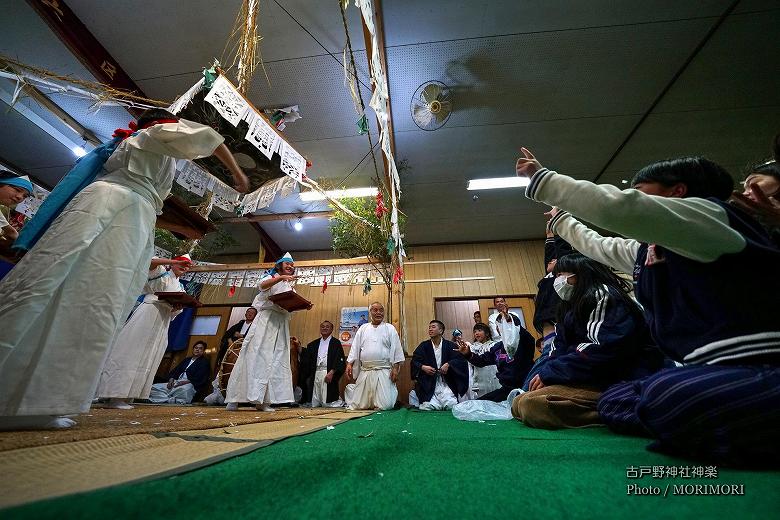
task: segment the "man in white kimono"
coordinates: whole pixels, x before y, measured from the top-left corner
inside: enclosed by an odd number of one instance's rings
[[[401,365],[404,360],[404,354],[397,331],[392,325],[383,322],[385,310],[381,303],[375,301],[369,308],[370,323],[362,325],[355,336],[347,361],[346,373],[349,378],[356,377],[356,383],[348,385],[344,392],[349,409],[393,409],[398,396],[396,384]]]

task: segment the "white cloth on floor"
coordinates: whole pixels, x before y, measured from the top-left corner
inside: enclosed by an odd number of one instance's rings
[[[173,312],[171,305],[157,298],[154,292],[184,292],[184,288],[172,271],[167,271],[162,265],[148,271],[148,279],[143,291],[145,295],[142,303],[135,310],[118,335],[103,366],[96,395],[103,398],[136,398],[145,399],[149,397],[155,375],[168,345],[168,332],[170,321],[182,311]]]
[[[175,158],[194,159],[211,155],[224,138],[205,125],[183,122],[155,125],[123,141],[104,165],[105,176],[89,185],[72,199],[38,242],[0,283],[0,312],[3,322],[0,332],[0,416],[79,413],[89,409],[107,353],[143,287],[152,255],[156,215],[170,191],[175,169]]]
[[[404,356],[397,330],[391,325],[383,322],[376,326],[370,323],[362,325],[356,334],[351,347],[347,361],[353,363],[353,375],[356,379],[356,383],[346,386],[350,391],[345,390],[345,399],[350,409],[390,409],[394,407],[398,393],[395,383],[390,379],[391,366],[404,361]]]
[[[290,343],[289,322],[291,314],[268,299],[271,295],[293,290],[291,283],[282,281],[265,290],[261,289],[251,305],[258,309],[258,313],[244,339],[241,351],[230,375],[226,391],[226,403],[250,402],[257,403],[286,403],[295,401],[292,383],[292,374],[290,364]],[[271,275],[266,275],[259,282],[270,279]]]
[[[186,404],[191,403],[196,393],[194,386],[190,383],[169,389],[167,387],[167,383],[157,383],[152,385],[149,397],[149,400],[154,403],[169,403]]]
[[[216,377],[212,383],[212,393],[204,398],[204,403],[208,405],[221,405],[225,403],[219,384],[219,377]]]

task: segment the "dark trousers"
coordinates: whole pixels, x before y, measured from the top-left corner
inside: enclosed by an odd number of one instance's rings
[[[616,433],[649,436],[657,440],[648,449],[679,456],[699,458],[718,463],[738,465],[780,465],[780,389],[780,367],[766,365],[744,366],[704,365],[666,369],[640,380],[613,385],[604,392],[598,402],[598,413],[602,420]]]
[[[477,399],[480,400],[488,400],[496,402],[501,402],[506,400],[509,394],[513,389],[512,387],[502,386],[501,387],[482,396]]]

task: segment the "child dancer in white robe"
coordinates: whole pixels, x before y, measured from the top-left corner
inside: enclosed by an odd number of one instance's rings
[[[192,160],[213,154],[229,168],[240,191],[248,190],[248,181],[217,133],[209,127],[177,118],[165,110],[153,109],[142,114],[138,122],[139,131],[123,141],[103,166],[105,175],[85,188],[72,199],[37,243],[0,283],[0,409],[0,429],[68,427],[76,424],[71,420],[51,416],[84,412],[89,409],[107,353],[143,287],[153,253],[153,233],[156,217],[170,191],[175,171],[175,158]]]
[[[134,408],[127,402],[132,399],[145,399],[149,397],[155,373],[163,357],[168,344],[168,333],[170,322],[182,311],[165,301],[158,299],[155,292],[186,292],[179,281],[179,277],[186,272],[191,264],[190,255],[183,255],[170,260],[156,258],[152,260],[149,277],[143,291],[144,297],[143,301],[134,311],[119,333],[103,367],[96,395],[102,398],[108,398],[107,406],[111,408],[128,409]],[[170,271],[162,266],[167,264],[171,266]]]
[[[255,403],[258,410],[273,411],[269,404],[291,403],[295,401],[290,363],[290,342],[289,321],[292,314],[269,300],[271,295],[294,290],[292,284],[296,278],[294,274],[294,262],[289,252],[278,260],[274,268],[259,281],[259,292],[251,305],[259,311],[246,334],[237,360],[230,375],[226,391],[227,410],[238,410],[238,403],[245,402]]]

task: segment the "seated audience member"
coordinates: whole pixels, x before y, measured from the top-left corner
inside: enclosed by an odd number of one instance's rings
[[[347,385],[345,392],[345,399],[350,409],[375,409],[386,410],[394,408],[398,395],[396,383],[400,368],[404,360],[404,354],[397,331],[393,326],[383,321],[385,310],[381,303],[375,302],[369,307],[370,322],[361,326],[355,336],[347,359],[346,372],[348,379],[356,378],[356,383]]]
[[[635,379],[654,373],[662,367],[663,359],[657,348],[649,346],[650,338],[641,309],[630,295],[631,283],[619,278],[606,267],[577,253],[559,258],[554,269],[554,289],[561,299],[553,346],[546,361],[535,374],[529,374],[525,385],[529,391],[516,397],[512,405],[512,414],[529,426],[549,429],[586,426],[601,423],[596,407],[601,392],[613,383]]]
[[[496,312],[489,316],[489,324],[493,340],[502,342],[510,352],[517,347],[521,338],[523,329],[522,321],[518,315],[509,311],[508,306],[504,297],[495,297],[493,301]]]
[[[334,326],[331,322],[326,320],[320,324],[320,333],[321,337],[310,342],[300,353],[299,376],[298,381],[303,391],[301,399],[302,403],[310,403],[312,407],[338,407],[344,405],[339,396],[339,382],[345,370],[346,362],[342,345],[340,341],[332,336]]]
[[[17,230],[9,223],[8,219],[9,215],[3,212],[3,206],[8,207],[14,206],[22,201],[33,193],[33,186],[28,177],[26,176],[19,177],[7,171],[0,171],[0,249],[9,250],[14,241],[18,235]]]
[[[235,341],[244,337],[245,337],[258,312],[255,307],[248,307],[245,312],[245,319],[239,321],[227,330],[224,334],[221,340],[219,352],[217,356],[217,367],[221,363],[229,345]]]
[[[776,245],[780,245],[780,164],[774,159],[753,167],[744,182],[744,189],[742,193],[735,191],[732,196],[732,202],[755,218],[766,228]]]
[[[566,241],[552,233],[547,223],[544,255],[545,269],[546,274],[537,284],[537,294],[535,298],[535,310],[533,320],[534,327],[543,338],[555,332],[555,324],[557,317],[558,306],[561,300],[553,288],[553,282],[555,278],[553,271],[558,258],[573,252],[572,248]]]
[[[193,347],[192,356],[186,358],[168,375],[169,379],[168,383],[157,383],[152,386],[149,400],[154,403],[169,403],[186,404],[191,402],[198,389],[208,382],[210,369],[210,363],[204,356],[206,344],[199,340]]]
[[[433,320],[429,323],[428,330],[429,340],[423,342],[415,349],[411,362],[411,378],[416,381],[415,389],[420,410],[448,410],[458,402],[458,397],[466,394],[468,387],[468,367],[456,344],[443,338],[445,327],[441,321]]]
[[[528,390],[527,383],[530,378],[537,373],[543,364],[547,362],[555,336],[555,324],[557,320],[558,307],[561,301],[553,286],[555,277],[553,271],[558,258],[573,252],[570,245],[551,231],[548,222],[546,226],[545,257],[545,268],[546,274],[537,284],[537,294],[535,300],[535,310],[533,320],[534,327],[542,337],[537,342],[537,349],[541,355],[535,362],[527,378],[523,390]]]
[[[482,320],[480,311],[476,311],[473,313],[473,317],[475,324],[483,323]]]
[[[686,366],[666,369],[637,381],[615,384],[603,393],[597,406],[601,419],[616,432],[650,435],[656,439],[650,448],[662,452],[736,464],[780,462],[780,448],[775,440],[780,427],[780,327],[777,317],[777,296],[780,292],[780,277],[746,275],[780,264],[780,254],[763,227],[750,216],[724,201],[732,194],[733,180],[722,167],[704,158],[685,158],[655,163],[640,170],[632,181],[633,189],[622,190],[612,185],[599,185],[558,174],[543,167],[526,148],[516,165],[518,175],[532,178],[525,196],[563,209],[552,218],[551,229],[588,257],[634,276],[637,296],[655,343],[668,357]],[[574,215],[627,238],[604,238],[574,219]]]
[[[494,365],[489,365],[482,367],[478,367],[469,363],[470,385],[470,393],[469,398],[478,398],[495,390],[499,389],[501,385],[497,377],[497,367]],[[491,337],[490,327],[483,323],[477,323],[473,328],[474,341],[469,345],[472,352],[478,356],[490,350],[496,342]]]
[[[518,347],[512,351],[508,351],[502,342],[496,342],[486,351],[480,354],[474,353],[471,349],[471,345],[459,338],[458,344],[460,353],[475,367],[482,367],[493,365],[497,366],[497,378],[501,386],[497,389],[482,395],[477,399],[489,400],[497,402],[504,401],[512,390],[521,387],[533,363],[533,357],[535,349],[535,341],[529,332],[521,327],[521,333]],[[482,328],[483,324],[477,324],[473,329]]]

